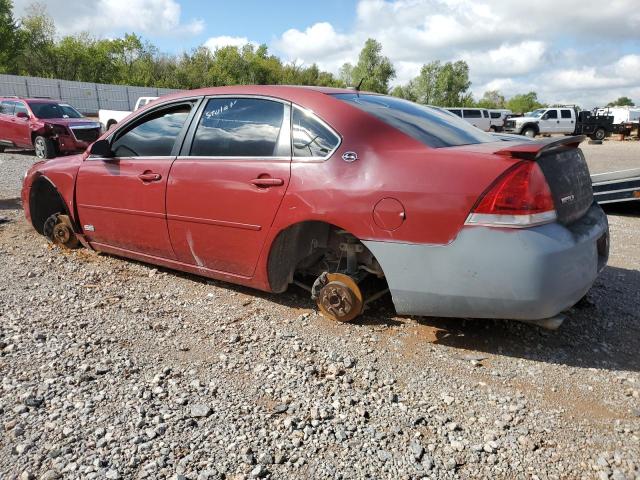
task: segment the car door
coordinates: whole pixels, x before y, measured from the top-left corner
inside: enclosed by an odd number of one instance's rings
[[[559,128],[560,133],[573,133],[575,129],[574,111],[570,109],[560,109]]]
[[[204,102],[190,130],[187,142],[172,167],[167,192],[167,215],[170,238],[178,260],[211,270],[244,277],[252,277],[267,234],[289,184],[291,163],[290,120],[290,104],[277,99],[260,97],[223,96],[210,98]]]
[[[15,108],[15,101],[5,101],[0,102],[0,143],[11,146],[15,145],[15,117],[13,116]]]
[[[560,130],[560,126],[557,109],[550,109],[545,112],[540,122],[542,128],[540,129],[542,133],[558,133]]]
[[[29,123],[30,121],[30,113],[25,103],[21,101],[16,101],[15,105],[14,116],[15,120],[14,125],[14,133],[17,145],[24,146],[31,146],[31,131]]]
[[[111,144],[112,158],[90,156],[81,164],[76,185],[76,199],[79,219],[88,241],[99,249],[101,245],[118,249],[126,255],[127,251],[168,259],[175,259],[167,229],[165,205],[167,182],[171,166],[178,152],[187,129],[189,120],[194,110],[195,100],[174,103],[156,108],[139,116],[116,130],[108,139]]]

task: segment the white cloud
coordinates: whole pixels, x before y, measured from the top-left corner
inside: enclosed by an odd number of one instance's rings
[[[251,41],[246,37],[220,36],[209,38],[203,45],[213,51],[223,47],[229,46],[242,47],[248,44],[252,44],[254,46],[258,46],[257,42]]]
[[[112,35],[118,32],[125,31],[163,36],[172,36],[195,35],[204,31],[205,25],[201,19],[194,19],[184,23],[182,19],[181,5],[175,0],[86,0],[82,2],[70,2],[66,0],[48,0],[45,5],[47,12],[53,17],[59,34],[72,34],[87,31],[95,35]],[[15,11],[18,16],[23,15],[33,0],[14,0]]]
[[[498,89],[507,95],[535,90],[543,101],[552,102],[574,97],[584,106],[610,101],[617,93],[635,95],[640,89],[640,46],[640,12],[636,0],[617,0],[597,9],[586,7],[583,0],[538,0],[524,4],[510,0],[360,0],[357,5],[356,20],[351,28],[342,32],[329,23],[317,23],[305,29],[295,28],[288,30],[273,42],[272,47],[287,60],[317,64],[336,73],[344,62],[355,62],[359,51],[368,37],[382,42],[384,54],[390,57],[396,68],[397,77],[393,84],[404,83],[419,73],[420,66],[433,60],[451,61],[463,59],[469,63],[473,92],[478,97],[487,89]]]
[[[290,29],[284,32],[281,37],[274,42],[275,49],[285,55],[286,59],[298,63],[316,63],[322,68],[337,71],[343,63],[353,59],[353,55],[357,56],[360,46],[356,38],[351,35],[337,33],[332,25],[326,22],[321,22],[313,25],[302,31],[295,29]]]

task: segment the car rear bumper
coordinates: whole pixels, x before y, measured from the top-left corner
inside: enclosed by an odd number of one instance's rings
[[[430,316],[532,320],[549,318],[574,305],[589,289],[608,260],[608,225],[606,215],[595,203],[582,218],[568,227],[556,223],[525,229],[464,227],[454,241],[446,245],[405,244],[389,242],[371,241],[364,242],[380,263],[385,274],[398,313]]]

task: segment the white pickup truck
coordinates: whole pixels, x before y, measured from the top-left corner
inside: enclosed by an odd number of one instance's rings
[[[613,132],[613,116],[594,114],[588,111],[579,112],[573,107],[552,107],[538,109],[523,117],[511,117],[505,121],[504,131],[508,133],[514,133],[532,137],[537,135],[552,134],[579,135],[586,135],[595,140],[602,140]]]
[[[107,131],[114,125],[133,112],[128,111],[110,110],[105,110],[101,109],[99,112],[99,121]],[[159,97],[139,97],[136,103],[134,111],[140,108],[157,99]]]

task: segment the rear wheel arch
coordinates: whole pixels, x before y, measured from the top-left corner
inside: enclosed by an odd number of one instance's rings
[[[300,222],[290,225],[279,232],[271,244],[267,260],[267,272],[270,289],[276,293],[284,292],[293,281],[294,275],[302,269],[310,268],[322,261],[326,251],[336,244],[336,238],[342,238],[346,241],[351,241],[363,245],[362,254],[358,255],[364,266],[372,270],[378,270],[380,276],[384,276],[376,259],[357,236],[338,226],[324,221],[313,220]]]
[[[72,218],[65,202],[62,196],[54,184],[45,175],[41,175],[32,183],[29,194],[29,208],[32,225],[38,233],[44,234],[44,225],[48,218],[57,213],[67,215]]]

